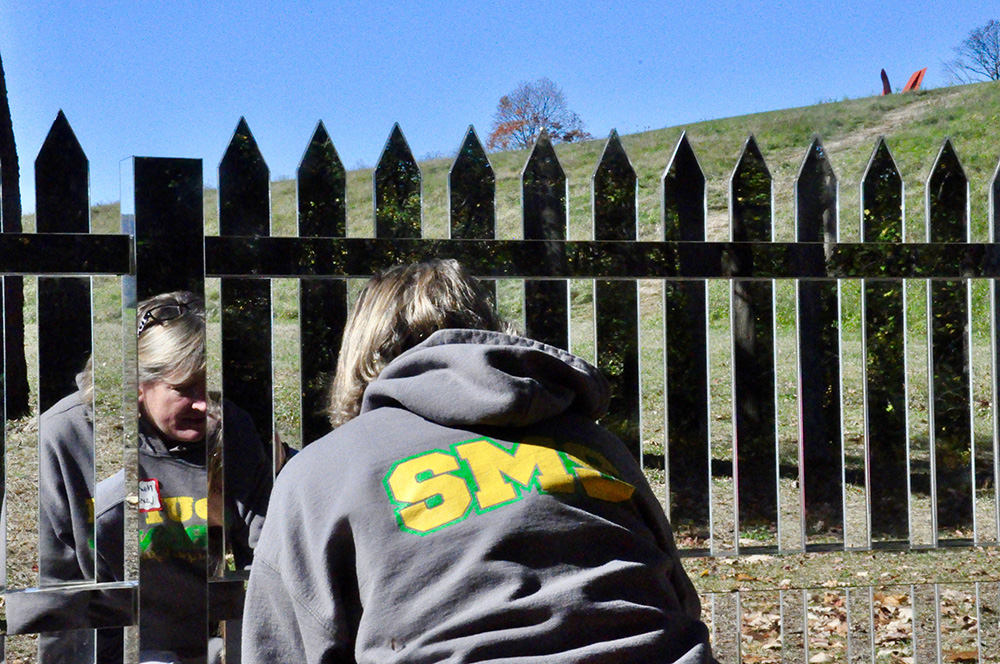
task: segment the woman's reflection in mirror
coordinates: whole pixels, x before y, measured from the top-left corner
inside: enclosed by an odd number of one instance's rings
[[[209,661],[217,661],[220,640],[205,627],[206,568],[248,569],[265,515],[272,482],[271,461],[246,411],[206,393],[205,300],[191,292],[172,292],[152,297],[138,304],[138,491],[126,488],[123,470],[95,485],[87,470],[93,467],[94,437],[92,408],[93,374],[91,363],[78,377],[78,390],[42,415],[40,426],[40,576],[44,582],[88,580],[113,581],[124,579],[122,527],[126,505],[138,509],[141,596],[140,645],[142,661],[204,662],[209,642]],[[97,661],[121,661],[121,630],[100,630]],[[56,654],[56,650],[80,651],[72,638],[47,639],[40,661],[83,661]],[[226,529],[227,555],[208,556],[209,528]],[[216,442],[222,439],[222,422],[226,423],[224,455]],[[224,480],[224,504],[219,494]]]

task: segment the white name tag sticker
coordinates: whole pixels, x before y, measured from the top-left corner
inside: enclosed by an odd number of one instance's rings
[[[138,508],[140,512],[161,511],[162,507],[160,496],[159,482],[155,479],[148,479],[144,480],[139,480],[138,487]]]

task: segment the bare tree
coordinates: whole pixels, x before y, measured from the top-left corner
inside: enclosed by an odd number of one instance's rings
[[[953,82],[966,83],[981,81],[1000,81],[1000,21],[990,20],[985,25],[974,28],[960,45],[953,48],[957,58],[943,64]]]
[[[542,78],[535,82],[522,82],[514,91],[500,98],[486,146],[495,150],[518,149],[530,147],[543,129],[547,131],[552,142],[571,142],[592,139],[592,135],[585,131],[583,123],[577,114],[569,109],[564,93],[554,82],[547,78]]]

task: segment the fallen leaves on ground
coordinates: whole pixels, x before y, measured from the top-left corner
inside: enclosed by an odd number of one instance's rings
[[[848,641],[854,639],[855,647],[874,648],[877,662],[891,664],[913,664],[914,607],[908,587],[893,586],[874,590],[871,594],[871,622],[866,618],[868,593],[863,591],[851,597],[856,606],[849,607],[847,591],[837,588],[803,591],[807,601],[804,614],[798,591],[783,595],[776,591],[741,593],[741,615],[740,651],[742,662],[749,664],[767,664],[780,662],[791,650],[808,648],[808,663],[813,664],[846,661]],[[976,642],[978,628],[974,590],[943,586],[938,590],[943,661],[953,664],[978,661]],[[790,621],[783,634],[782,601]],[[795,617],[805,615],[804,634],[802,619]]]

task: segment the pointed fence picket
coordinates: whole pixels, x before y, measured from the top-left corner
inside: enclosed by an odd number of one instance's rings
[[[448,174],[449,229],[451,239],[496,239],[496,178],[488,157],[473,127],[470,126]]]
[[[219,237],[204,237],[201,161],[135,158],[127,163],[122,203],[122,236],[90,235],[86,156],[61,112],[37,160],[37,233],[0,235],[3,274],[38,274],[40,403],[44,406],[72,390],[70,380],[92,348],[90,274],[122,276],[125,392],[134,391],[134,306],[136,299],[167,290],[205,291],[205,278],[220,278],[223,393],[251,413],[264,440],[274,436],[271,277],[297,278],[302,442],[326,434],[325,395],[348,312],[347,281],[403,261],[452,256],[486,279],[523,281],[526,334],[566,349],[570,344],[570,279],[593,281],[591,312],[596,361],[613,386],[612,405],[603,423],[619,435],[653,477],[662,477],[662,499],[683,538],[684,555],[706,556],[995,545],[1000,525],[995,479],[1000,465],[997,422],[1000,250],[993,242],[1000,222],[1000,166],[990,182],[990,243],[970,242],[968,181],[952,142],[944,142],[926,183],[926,242],[906,242],[903,181],[886,140],[879,137],[861,180],[861,242],[840,242],[838,177],[819,138],[807,148],[795,181],[795,242],[775,242],[772,176],[754,136],[748,137],[729,180],[730,242],[707,241],[706,179],[687,134],[681,137],[661,177],[663,241],[638,241],[637,175],[618,133],[611,133],[592,175],[593,240],[568,240],[567,178],[549,136],[539,136],[521,172],[522,239],[497,238],[496,174],[472,126],[467,130],[447,177],[448,240],[424,238],[421,171],[399,126],[394,126],[372,175],[373,227],[370,237],[348,237],[346,172],[323,123],[318,124],[297,170],[297,238],[271,238],[269,171],[246,121],[241,119],[219,167]],[[778,612],[782,661],[807,662],[817,649],[842,648],[850,662],[878,660],[886,626],[874,619],[888,591],[912,611],[909,634],[894,653],[920,663],[941,661],[944,653],[967,647],[985,657],[1000,645],[1000,583],[921,584],[894,589],[860,583],[844,589],[818,589],[792,579],[777,589],[706,595],[705,607],[719,661],[737,663],[767,606]],[[797,457],[783,456],[779,431],[776,288],[781,282],[795,285]],[[971,282],[991,278],[992,430],[988,440],[977,437],[972,381]],[[858,283],[863,431],[848,440],[845,421],[844,282]],[[925,292],[928,367],[921,374],[912,364],[907,298]],[[945,594],[974,604],[979,628],[969,642],[958,642],[939,607]],[[816,612],[833,611],[836,606],[845,627],[835,644],[818,645],[810,632]],[[708,322],[711,283],[728,289],[730,325],[719,330]],[[664,346],[662,367],[641,366],[643,328],[655,326]],[[662,285],[662,323],[641,316],[643,282]],[[911,375],[924,375],[928,384],[926,431],[915,422]],[[663,440],[645,438],[646,400],[663,403]],[[718,343],[728,347],[730,375],[711,376],[711,349]],[[713,434],[712,419],[732,420],[729,450]],[[134,464],[134,425],[125,424],[125,464]],[[730,398],[713,397],[713,379],[731,387]],[[641,377],[655,372],[663,381],[662,396]],[[214,585],[242,583],[239,574],[211,578]]]
[[[41,277],[38,282],[38,299],[39,409],[44,411],[74,389],[76,374],[81,371],[92,350],[91,281],[89,277]],[[36,200],[36,227],[39,232],[90,233],[89,170],[88,161],[64,114],[60,111],[35,161],[35,182],[42,185]]]
[[[797,280],[797,310],[801,453],[799,459],[799,482],[802,489],[805,531],[815,531],[825,527],[839,528],[840,536],[831,541],[842,544],[844,528],[844,490],[839,307],[840,301],[839,281],[834,280]],[[801,166],[795,188],[796,220],[796,240],[800,242],[818,242],[829,248],[838,241],[837,179],[822,144],[817,138],[811,145]],[[825,254],[812,257],[817,271],[825,259]]]
[[[596,280],[594,287],[594,303],[597,365],[608,379],[612,390],[612,399],[602,423],[624,441],[634,456],[642,457],[641,438],[639,348],[639,307],[637,282],[633,280]],[[635,172],[616,132],[612,132],[592,179],[592,195],[594,214],[594,238],[598,241],[637,241],[637,180]]]
[[[496,209],[496,178],[487,154],[473,127],[470,126],[448,173],[448,203],[449,239],[497,239]],[[485,281],[486,286],[493,299],[497,301],[496,281]]]
[[[560,260],[556,243],[566,240],[568,223],[567,200],[567,179],[547,133],[543,130],[533,148],[522,173],[523,239],[545,241],[543,268],[556,265]],[[563,349],[569,349],[569,285],[563,280],[542,281],[532,279],[525,282],[525,332],[530,337]]]
[[[273,438],[273,383],[271,353],[271,289],[269,281],[249,278],[223,278],[221,282],[222,334],[222,390],[225,398],[241,405],[251,416],[262,440],[269,441]],[[245,120],[241,119],[219,166],[219,235],[263,237],[270,235],[270,208],[269,171]]]
[[[774,287],[770,279],[746,279],[754,273],[754,258],[748,252],[737,249],[736,279],[731,281],[731,317],[733,356],[734,477],[738,523],[742,532],[744,528],[765,528],[780,538],[778,507],[775,358]],[[772,197],[772,179],[755,140],[752,135],[747,140],[730,182],[731,239],[735,242],[769,242],[773,240]],[[769,537],[764,543],[771,546],[776,543]]]
[[[930,434],[931,499],[935,507],[933,514],[933,541],[943,536],[943,529],[969,529],[973,527],[975,457],[973,450],[971,373],[970,305],[970,286],[967,280],[931,280],[927,312],[928,327],[931,331],[929,352],[931,373],[929,406]],[[968,200],[968,183],[950,141],[946,141],[933,166],[927,186],[927,236],[929,241],[945,243],[969,243]]]
[[[419,167],[398,124],[393,128],[373,173],[374,191],[375,236],[381,238],[420,238],[422,229],[421,200],[421,175]]]
[[[316,440],[330,429],[326,417],[326,401],[327,375],[336,365],[347,315],[347,282],[342,279],[316,279],[304,278],[299,281],[300,340],[299,349],[302,367],[321,367],[324,371],[303,372],[301,383],[302,441]],[[346,175],[341,160],[324,126],[320,121],[301,162],[297,175],[298,237],[346,237]]]
[[[671,512],[689,519],[695,530],[710,531],[710,433],[707,283],[703,280],[677,280],[664,283],[665,409],[666,439],[674,442],[666,446],[667,496]],[[664,241],[694,243],[706,241],[706,180],[686,134],[681,137],[662,178]],[[676,266],[678,271],[684,270],[678,259]]]
[[[909,428],[907,400],[906,345],[906,307],[904,283],[901,279],[879,279],[877,273],[863,280],[862,290],[864,367],[864,396],[865,445],[863,450],[867,465],[865,474],[868,497],[868,520],[873,538],[880,539],[884,536],[907,539],[909,535]],[[905,237],[902,180],[886,142],[880,138],[869,161],[862,183],[862,202],[861,233],[863,242],[897,244]]]

